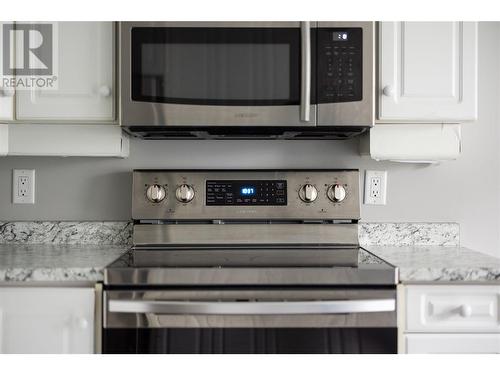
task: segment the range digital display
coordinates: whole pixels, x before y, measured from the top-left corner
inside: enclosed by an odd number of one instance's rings
[[[240,191],[241,195],[246,196],[251,196],[255,195],[255,187],[242,187]]]
[[[287,180],[216,180],[206,181],[206,206],[280,206],[287,205]]]

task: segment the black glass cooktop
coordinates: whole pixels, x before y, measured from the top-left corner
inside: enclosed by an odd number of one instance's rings
[[[278,247],[254,247],[248,246],[234,247],[212,246],[157,248],[134,248],[105,268],[105,285],[169,285],[222,284],[226,285],[257,284],[323,284],[327,285],[338,284],[344,285],[351,284],[395,284],[397,279],[397,270],[391,265],[360,247],[314,246],[309,245],[305,247]]]

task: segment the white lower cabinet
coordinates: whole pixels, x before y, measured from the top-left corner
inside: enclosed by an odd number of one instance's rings
[[[405,285],[398,288],[399,324],[400,339],[399,352],[412,354],[427,353],[500,353],[500,285]]]
[[[0,287],[0,353],[74,353],[89,354],[94,352],[94,328],[95,290],[91,288],[76,288],[22,287]]]

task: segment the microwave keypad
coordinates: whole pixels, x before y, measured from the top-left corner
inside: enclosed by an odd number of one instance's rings
[[[358,101],[362,100],[362,29],[358,28],[344,29],[333,29],[319,29],[318,34],[318,50],[319,54],[318,63],[318,103],[324,103]]]

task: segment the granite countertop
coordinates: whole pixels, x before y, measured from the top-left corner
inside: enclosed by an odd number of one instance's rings
[[[0,283],[5,282],[65,282],[72,281],[95,282],[103,280],[103,271],[105,267],[117,259],[130,248],[125,245],[97,245],[83,244],[79,245],[59,244],[0,244]],[[360,250],[358,260],[360,264],[377,264],[383,262],[368,252]]]
[[[0,282],[64,282],[71,281],[90,282],[101,281],[103,277],[103,269],[115,260],[130,247],[133,225],[129,222],[56,222],[0,222]],[[500,283],[500,259],[467,249],[459,246],[459,226],[455,223],[361,223],[359,239],[363,247],[384,261],[399,268],[400,281],[404,283],[421,282],[479,282]],[[381,261],[362,250],[359,255],[360,264],[376,263]]]
[[[500,259],[462,247],[430,246],[365,246],[366,249],[399,269],[399,278],[401,283],[435,282],[475,282],[500,283]]]
[[[96,245],[84,244],[80,245],[48,244],[0,244],[0,282],[48,282],[55,281],[59,282],[78,281],[93,282],[103,280],[103,268],[116,259],[128,249],[128,245]]]
[[[0,244],[0,282],[62,282],[75,281],[94,282],[103,280],[103,268],[114,261],[128,249],[129,245],[97,245],[83,244],[79,245],[49,244]],[[500,283],[500,259],[493,257],[461,247],[431,246],[364,246],[367,250],[384,261],[398,267],[400,281],[404,283],[433,282],[477,282]],[[365,251],[360,251],[359,262],[363,264],[379,263],[381,261]]]

